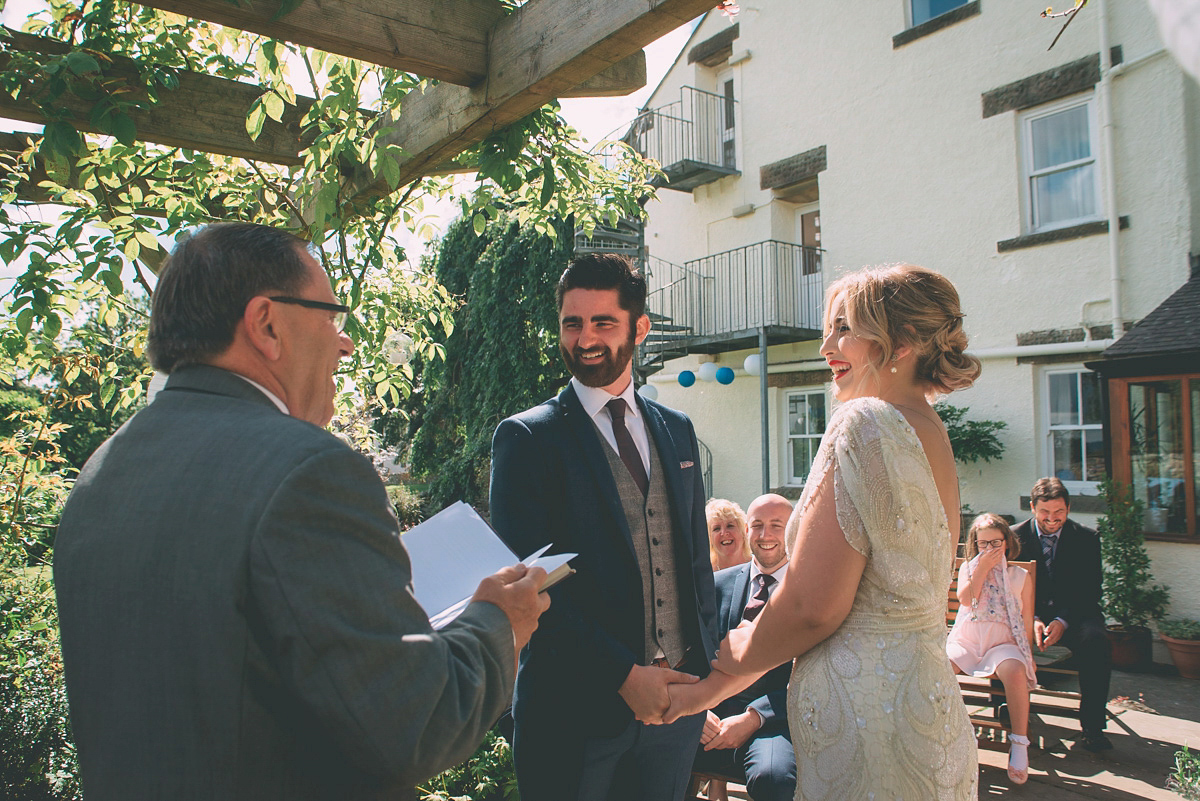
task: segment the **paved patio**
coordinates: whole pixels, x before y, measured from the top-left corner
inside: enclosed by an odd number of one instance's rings
[[[1115,747],[1109,752],[1094,754],[1077,745],[1078,723],[1071,719],[1042,715],[1030,728],[1043,738],[1044,750],[1031,750],[1029,782],[1023,786],[1012,786],[1005,771],[1007,753],[980,749],[980,798],[1017,797],[1050,801],[1161,799],[1180,799],[1165,786],[1174,766],[1174,755],[1182,745],[1200,749],[1200,681],[1179,678],[1161,644],[1156,642],[1156,663],[1145,673],[1114,671],[1110,693],[1108,735]]]

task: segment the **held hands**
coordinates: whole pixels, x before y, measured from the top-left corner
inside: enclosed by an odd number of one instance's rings
[[[649,666],[634,665],[619,690],[619,694],[634,713],[637,720],[647,724],[660,724],[673,721],[664,719],[672,700],[669,689],[683,687],[700,681],[697,676],[669,669]]]
[[[516,651],[524,647],[537,627],[539,617],[551,605],[549,596],[538,591],[546,577],[546,571],[540,567],[526,568],[522,563],[503,569],[482,581],[473,596],[471,601],[484,601],[492,603],[504,611],[509,620],[513,633]]]

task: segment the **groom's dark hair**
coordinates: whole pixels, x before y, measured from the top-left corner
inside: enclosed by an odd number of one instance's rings
[[[619,307],[631,313],[631,322],[635,323],[645,312],[647,289],[645,278],[635,269],[627,257],[612,253],[589,253],[574,258],[559,279],[556,292],[557,309],[561,312],[564,294],[571,289],[617,290]]]

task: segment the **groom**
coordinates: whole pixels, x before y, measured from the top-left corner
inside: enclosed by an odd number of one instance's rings
[[[705,498],[696,436],[688,417],[637,395],[632,380],[632,355],[651,327],[645,311],[646,283],[625,258],[610,253],[576,257],[559,280],[560,351],[573,379],[557,397],[502,422],[494,435],[490,507],[494,528],[516,553],[527,554],[548,543],[558,552],[574,552],[577,575],[552,589],[552,610],[541,619],[538,635],[522,653],[514,702],[514,759],[522,801],[600,801],[612,797],[665,801],[683,799],[705,716],[697,714],[657,727],[668,704],[667,685],[707,674],[716,645],[714,595],[703,504]]]

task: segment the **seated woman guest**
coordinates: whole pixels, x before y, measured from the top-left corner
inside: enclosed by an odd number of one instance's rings
[[[714,572],[723,569],[743,564],[750,560],[749,542],[746,535],[747,529],[747,518],[741,507],[733,501],[713,498],[709,500],[705,507],[710,549],[710,561]]]
[[[1028,721],[1031,689],[1037,684],[1029,638],[1033,623],[1034,586],[1024,568],[1007,565],[1007,557],[1015,558],[1021,551],[1020,543],[1004,520],[995,514],[984,513],[972,521],[968,541],[968,558],[959,569],[957,594],[960,604],[947,644],[947,653],[957,672],[980,677],[996,676],[1004,685],[1011,723],[1008,775],[1015,784],[1024,784],[1028,777]]]
[[[958,482],[949,438],[931,403],[935,395],[969,387],[980,373],[980,362],[967,354],[958,294],[949,280],[925,268],[900,265],[852,272],[835,281],[828,290],[821,352],[831,369],[834,395],[841,404],[830,419],[800,500],[788,524],[790,562],[787,574],[754,622],[732,630],[721,645],[713,673],[698,683],[669,685],[672,703],[667,717],[709,707],[776,665],[794,659],[786,706],[796,757],[797,799],[913,799],[951,801],[977,798],[976,740],[945,650],[945,597],[959,525]]]

